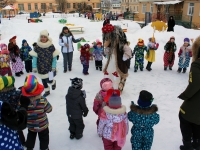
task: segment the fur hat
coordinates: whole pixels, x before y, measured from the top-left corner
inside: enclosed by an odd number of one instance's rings
[[[140,46],[144,46],[144,40],[140,38],[139,37],[137,45]]]
[[[199,57],[200,59],[200,36],[198,37],[197,38],[192,45],[192,58],[193,56],[192,60],[193,62],[197,60]]]
[[[117,108],[121,107],[122,103],[121,102],[120,91],[119,90],[109,89],[107,92],[107,94],[104,100],[106,102],[107,102],[109,107],[113,108]]]
[[[28,44],[26,40],[24,38],[22,41],[22,45],[24,45],[24,43],[27,43]]]
[[[5,43],[1,43],[3,44],[0,44],[0,49],[3,50],[7,50],[7,45]]]
[[[47,30],[43,30],[40,32],[40,36],[46,36],[49,40],[49,34]]]
[[[151,106],[153,100],[153,96],[150,92],[143,90],[140,92],[140,93],[138,101],[138,105],[142,108],[146,108]]]
[[[14,41],[15,39],[16,41],[17,36],[13,36],[9,41],[10,43]]]
[[[76,78],[78,77],[71,79],[69,80],[71,80],[71,84],[73,88],[78,89],[80,89],[81,91],[83,84],[82,80],[83,81],[81,78]]]
[[[113,83],[111,79],[107,78],[103,78],[100,82],[100,87],[101,87],[103,91],[108,91],[108,90],[113,88]]]
[[[184,41],[184,43],[190,43],[190,42],[189,38],[185,38]]]
[[[28,75],[28,77],[27,75],[25,79],[24,86],[22,88],[22,94],[25,96],[30,97],[39,95],[43,92],[44,88],[44,86],[38,82],[37,78],[33,75]]]

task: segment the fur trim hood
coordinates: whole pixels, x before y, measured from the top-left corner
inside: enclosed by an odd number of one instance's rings
[[[138,106],[134,104],[133,103],[130,107],[131,111],[135,112],[135,113],[143,115],[147,115],[155,113],[159,110],[158,109],[157,105],[152,105],[151,107],[147,108],[143,108],[143,109]]]
[[[192,51],[193,57],[192,62],[196,61],[200,56],[200,35],[195,41],[192,46]]]
[[[115,115],[123,114],[126,113],[126,108],[123,104],[121,107],[117,109],[113,109],[107,106],[103,107],[103,110],[107,113]]]

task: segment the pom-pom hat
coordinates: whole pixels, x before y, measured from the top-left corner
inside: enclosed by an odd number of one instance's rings
[[[184,43],[190,43],[190,42],[189,38],[185,38],[184,41]]]
[[[149,92],[144,90],[143,89],[140,93],[138,101],[138,104],[141,108],[145,108],[150,107],[153,101],[153,95]]]
[[[144,46],[144,40],[140,38],[139,37],[137,45],[140,46]]]
[[[22,88],[22,94],[25,96],[30,97],[39,95],[43,92],[44,88],[44,86],[38,82],[37,78],[33,75],[28,75],[25,80],[24,85]]]

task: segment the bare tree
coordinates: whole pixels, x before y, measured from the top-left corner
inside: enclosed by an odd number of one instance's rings
[[[55,0],[58,5],[58,7],[61,12],[65,12],[66,10],[67,4],[67,0]]]
[[[15,0],[0,0],[0,8],[2,8],[8,5],[11,5],[15,3],[17,1]]]

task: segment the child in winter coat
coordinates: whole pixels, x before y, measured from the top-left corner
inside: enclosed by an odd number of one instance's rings
[[[45,89],[44,97],[48,96],[50,93],[50,88],[48,85],[49,83],[52,87],[52,91],[56,89],[56,80],[49,79],[49,75],[50,71],[52,73],[53,71],[53,76],[57,75],[56,74],[56,72],[57,56],[59,55],[59,51],[55,49],[54,44],[53,46],[52,40],[49,36],[49,34],[47,30],[44,30],[40,32],[40,36],[36,45],[35,46],[34,50],[30,51],[29,53],[33,58],[33,72],[37,73],[37,71],[39,76],[42,80],[42,82]]]
[[[9,103],[15,111],[19,109],[20,101],[21,91],[16,89],[14,86],[15,80],[16,79],[12,76],[4,76],[0,78],[0,99],[1,101]],[[24,135],[22,131],[18,131],[19,137],[22,145],[26,144],[25,143],[25,139]]]
[[[81,46],[81,56],[80,57],[81,63],[83,66],[83,74],[85,75],[89,75],[88,71],[89,67],[90,53],[89,49],[90,51],[90,45],[88,44],[84,44],[84,46]]]
[[[22,130],[26,128],[27,124],[27,113],[26,111],[28,106],[30,102],[29,98],[22,96],[20,98],[20,107],[18,111],[17,111],[7,102],[1,101],[0,99],[0,138],[1,136],[0,145],[0,149],[3,150],[24,150],[24,149],[18,135],[17,130]]]
[[[0,75],[2,76],[6,76],[4,75],[8,74],[8,76],[12,76],[12,72],[10,66],[10,58],[9,51],[7,49],[7,45],[5,44],[0,44],[0,50],[1,48],[0,57]]]
[[[85,126],[83,120],[82,116],[85,117],[87,116],[89,110],[87,109],[85,98],[86,98],[86,94],[84,90],[81,90],[83,85],[82,80],[81,78],[73,78],[75,79],[70,79],[72,83],[68,90],[68,92],[65,98],[66,98],[66,110],[68,118],[69,123],[70,139],[74,139],[74,137],[77,139],[79,139],[83,137],[83,131]]]
[[[29,45],[25,39],[23,40],[22,41],[22,46],[20,50],[22,62],[23,60],[25,63],[25,68],[27,73],[32,72],[32,58],[29,54],[29,53],[32,49]]]
[[[102,67],[103,53],[102,43],[101,42],[97,42],[96,46],[94,46],[93,56],[95,57],[95,65],[97,71],[99,69],[101,71],[102,71]]]
[[[148,51],[145,57],[145,58],[148,62],[146,68],[149,72],[150,71],[152,70],[151,66],[153,62],[155,62],[156,53],[155,52],[158,48],[159,47],[159,43],[156,43],[156,39],[153,37],[151,38],[149,38],[149,42],[147,46]]]
[[[175,42],[175,37],[173,36],[171,37],[170,38],[170,39],[166,44],[164,47],[165,52],[164,55],[163,59],[164,61],[164,70],[167,70],[168,65],[169,66],[169,70],[172,70],[173,64],[174,66],[175,57],[175,53],[177,48]]]
[[[34,148],[36,138],[37,134],[38,134],[40,142],[40,150],[50,150],[48,149],[49,141],[49,127],[48,129],[49,124],[48,119],[46,113],[50,113],[52,111],[52,107],[50,103],[48,102],[46,98],[41,96],[42,91],[43,93],[44,87],[44,86],[39,83],[37,79],[34,75],[28,75],[25,80],[24,85],[21,90],[22,90],[22,94],[30,98],[30,103],[27,110],[28,116],[27,122],[28,132],[26,144],[27,150],[33,150]]]
[[[131,130],[132,138],[131,136],[132,150],[151,150],[151,148],[153,141],[154,133],[153,126],[157,124],[159,121],[159,115],[157,114],[158,108],[156,105],[151,105],[153,100],[153,95],[147,91],[144,90],[140,92],[140,93],[138,101],[138,105],[135,105],[133,101],[130,107],[131,111],[128,114],[128,118],[133,124],[133,126]]]
[[[128,121],[127,117],[126,108],[121,102],[120,92],[121,91],[117,90],[110,89],[109,91],[108,89],[107,95],[104,99],[108,100],[108,106],[104,106],[103,109],[103,110],[100,116],[100,121],[98,127],[98,133],[100,137],[102,137],[103,142],[105,150],[121,150],[124,145],[126,141],[126,136],[128,133]]]
[[[19,77],[23,74],[24,74],[23,72],[24,66],[22,61],[20,57],[20,52],[19,48],[16,44],[16,36],[13,37],[9,40],[8,49],[10,53],[11,61],[12,59],[11,65],[12,63],[12,70],[15,74],[18,78]]]
[[[113,84],[111,79],[107,78],[105,78],[101,80],[100,83],[101,90],[96,94],[93,105],[93,110],[98,116],[98,118],[96,122],[97,126],[98,126],[100,118],[100,115],[103,110],[103,107],[109,103],[107,102],[105,102],[104,99],[106,95],[108,90],[113,88]]]
[[[139,39],[137,44],[134,49],[133,53],[133,57],[135,54],[135,59],[134,72],[137,72],[139,66],[141,72],[142,70],[143,72],[144,56],[144,51],[148,52],[147,51],[147,46],[144,45],[144,41],[143,39]]]
[[[183,68],[183,73],[185,73],[187,69],[188,66],[189,68],[190,59],[192,56],[192,45],[191,47],[189,38],[185,38],[184,40],[184,44],[183,45],[180,49],[179,54],[178,52],[179,60],[178,67],[179,65],[179,67],[177,71],[178,72],[180,73],[182,70]]]

